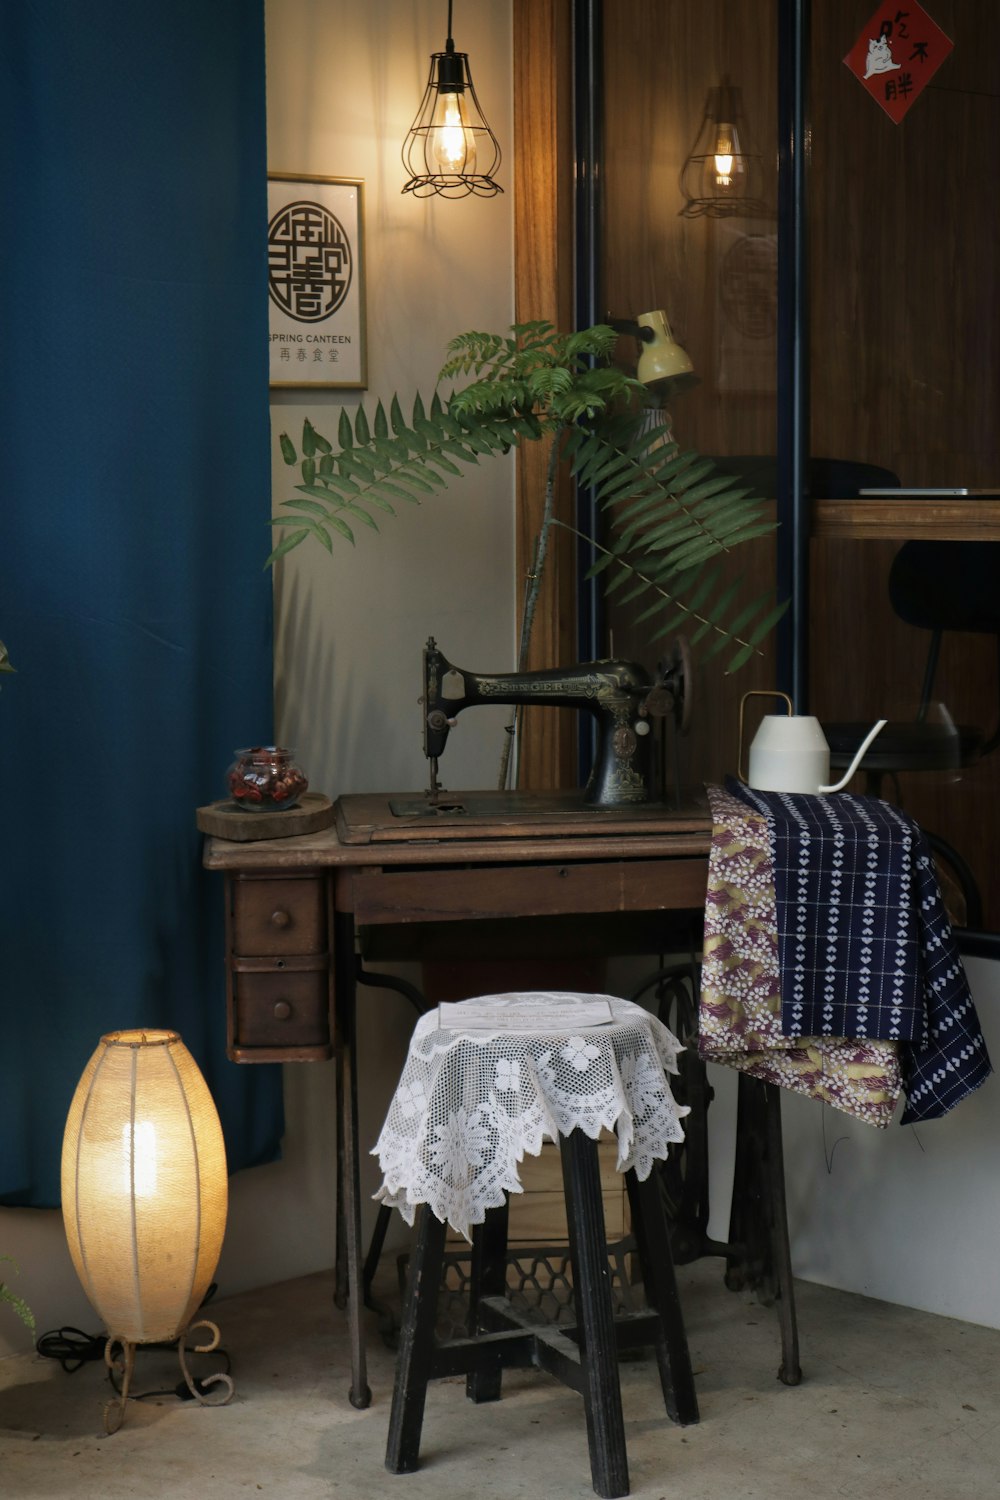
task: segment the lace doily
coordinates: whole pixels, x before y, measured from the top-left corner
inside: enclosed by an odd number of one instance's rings
[[[639,1004],[605,996],[612,1019],[607,1025],[573,1027],[573,1015],[598,997],[557,992],[523,992],[489,998],[490,1004],[536,1007],[541,1030],[442,1029],[437,1009],[421,1018],[415,1029],[404,1068],[373,1155],[378,1157],[384,1179],[375,1199],[398,1209],[411,1224],[418,1204],[427,1203],[437,1217],[468,1238],[471,1226],[483,1222],[486,1210],[501,1205],[506,1193],[522,1191],[517,1168],[526,1153],[538,1155],[544,1139],[555,1140],[579,1127],[595,1140],[604,1128],[617,1133],[617,1170],[634,1169],[641,1180],[648,1176],[655,1159],[666,1159],[669,1143],[684,1140],[680,1119],[690,1111],[674,1102],[665,1074],[678,1072],[676,1057],[683,1049],[671,1032]]]

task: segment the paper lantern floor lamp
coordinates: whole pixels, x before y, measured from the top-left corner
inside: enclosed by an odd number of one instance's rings
[[[178,1034],[168,1030],[124,1030],[103,1035],[78,1084],[68,1114],[62,1153],[63,1216],[70,1252],[81,1283],[107,1330],[105,1364],[122,1378],[118,1401],[105,1408],[105,1428],[112,1433],[122,1424],[133,1371],[136,1345],[177,1342],[182,1371],[190,1394],[203,1404],[225,1404],[233,1395],[233,1382],[225,1373],[193,1381],[186,1362],[185,1337],[199,1327],[210,1331],[211,1341],[194,1346],[197,1353],[211,1352],[220,1342],[216,1325],[196,1316],[216,1267],[225,1229],[228,1195],[224,1141],[216,1107],[200,1070]],[[203,1388],[218,1384],[222,1388],[207,1400]]]

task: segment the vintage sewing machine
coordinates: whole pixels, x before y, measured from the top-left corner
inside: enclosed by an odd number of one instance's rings
[[[597,726],[597,742],[593,768],[583,794],[584,804],[601,809],[632,807],[653,800],[650,772],[652,719],[671,717],[681,731],[688,726],[690,666],[686,646],[678,641],[669,662],[661,663],[653,678],[637,663],[613,659],[588,662],[565,668],[496,674],[477,673],[456,667],[446,659],[431,636],[423,652],[424,750],[430,764],[429,805],[440,805],[443,795],[438,779],[438,763],[460,712],[479,704],[573,706],[594,715]]]

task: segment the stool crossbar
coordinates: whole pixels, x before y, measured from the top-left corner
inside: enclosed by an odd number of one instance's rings
[[[698,1407],[663,1208],[655,1178],[640,1181],[632,1170],[626,1174],[636,1248],[648,1309],[614,1315],[596,1142],[578,1129],[560,1138],[576,1323],[557,1327],[538,1325],[513,1308],[506,1296],[507,1205],[488,1211],[484,1223],[474,1228],[468,1337],[441,1341],[434,1336],[447,1228],[425,1204],[418,1209],[416,1243],[410,1258],[386,1454],[386,1467],[396,1475],[417,1469],[427,1385],[431,1380],[465,1373],[467,1394],[476,1403],[500,1399],[503,1369],[535,1366],[583,1396],[593,1485],[598,1496],[626,1496],[629,1482],[617,1359],[620,1352],[645,1347],[654,1348],[667,1414],[682,1425],[698,1422]]]
[[[619,1352],[652,1346],[668,1414],[681,1424],[698,1421],[698,1409],[660,1189],[653,1168],[683,1136],[682,1114],[670,1091],[666,1074],[677,1073],[678,1040],[660,1020],[632,1002],[614,997],[538,991],[486,997],[440,1008],[417,1022],[404,1068],[375,1149],[385,1176],[377,1197],[418,1225],[404,1302],[385,1463],[393,1474],[417,1468],[428,1382],[464,1373],[467,1395],[477,1403],[499,1400],[504,1368],[535,1366],[582,1394],[594,1490],[607,1500],[628,1494],[629,1483],[618,1367]],[[559,1141],[567,1220],[574,1323],[547,1326],[524,1315],[507,1295],[508,1194],[520,1188],[518,1167],[525,1154],[538,1154],[545,1138]],[[630,1202],[635,1250],[645,1290],[645,1309],[615,1315],[597,1145],[602,1130],[614,1130]],[[466,1336],[437,1338],[437,1318],[448,1222],[473,1237]]]

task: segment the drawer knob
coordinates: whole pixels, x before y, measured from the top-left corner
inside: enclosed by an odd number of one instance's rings
[[[286,909],[278,908],[272,912],[270,919],[272,925],[280,929],[288,927],[291,920],[290,915]]]
[[[278,1000],[274,1006],[274,1018],[280,1021],[289,1019],[292,1013],[292,1006],[287,1000]]]

